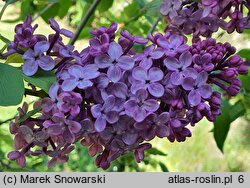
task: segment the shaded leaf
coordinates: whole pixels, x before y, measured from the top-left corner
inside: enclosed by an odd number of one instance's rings
[[[57,14],[61,19],[65,17],[67,14],[69,9],[72,5],[72,1],[70,0],[59,0],[60,7],[58,11],[58,14]]]
[[[9,65],[0,63],[0,106],[8,106],[15,105],[19,104],[22,100],[24,93],[24,85],[21,71],[16,68]]]
[[[152,149],[147,150],[147,154],[148,153],[152,155],[157,155],[166,156],[168,155],[159,150],[155,148],[150,148]]]
[[[33,76],[29,77],[23,74],[24,79],[28,82],[42,89],[47,93],[48,93],[50,87],[56,80],[55,74],[51,71],[46,71],[40,70]]]
[[[161,168],[162,172],[169,172],[168,167],[167,169],[166,165],[161,162],[159,162],[159,164]]]
[[[218,148],[223,152],[223,149],[224,143],[228,134],[228,132],[230,128],[230,124],[239,117],[245,114],[245,108],[242,102],[240,101],[239,101],[233,105],[230,105],[228,101],[224,100],[222,102],[222,108],[221,106],[222,113],[221,115],[217,117],[216,121],[214,123],[214,127],[213,131],[215,140]]]
[[[103,12],[107,11],[111,6],[112,8],[113,2],[113,0],[104,0],[106,1],[101,1],[98,6],[97,9],[98,10],[100,11],[98,12]]]

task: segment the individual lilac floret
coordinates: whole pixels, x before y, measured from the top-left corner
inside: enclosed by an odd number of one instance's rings
[[[53,69],[55,65],[55,61],[50,57],[52,56],[44,55],[44,54],[49,48],[50,44],[49,43],[45,41],[43,41],[36,43],[36,45],[34,46],[34,50],[30,49],[27,50],[22,57],[25,61],[22,68],[24,74],[28,76],[32,76],[33,75],[38,71],[38,67],[39,67],[44,70],[48,71]]]
[[[197,106],[201,101],[202,97],[204,99],[208,99],[212,94],[212,90],[211,86],[207,84],[208,76],[207,72],[200,72],[195,79],[190,77],[184,78],[182,85],[184,89],[188,91],[190,90],[190,92],[188,95],[188,99],[189,103],[193,106]]]
[[[179,60],[173,57],[168,57],[164,59],[164,65],[169,69],[167,70],[173,71],[173,72],[170,77],[170,80],[172,84],[177,85],[181,85],[184,77],[192,77],[196,76],[196,70],[192,68],[188,68],[192,63],[192,55],[188,50],[180,55]]]
[[[69,78],[65,79],[63,83],[62,84],[62,89],[65,91],[71,91],[75,89],[77,87],[80,89],[85,89],[92,86],[93,84],[94,83],[90,80],[99,76],[98,68],[97,66],[93,64],[88,64],[90,65],[86,65],[83,67],[79,65],[72,65],[68,70]]]
[[[156,48],[156,50],[154,45],[151,45],[149,46],[144,49],[144,53],[140,54],[136,54],[136,56],[134,57],[136,61],[139,61],[140,63],[139,65],[145,69],[150,69],[153,64],[153,60],[156,60],[161,58],[162,56],[163,58],[164,53],[163,49],[159,48]]]
[[[115,123],[118,121],[119,117],[117,112],[113,110],[115,103],[115,97],[113,96],[109,96],[105,101],[103,105],[99,104],[95,105],[91,107],[91,112],[94,118],[96,118],[95,124],[94,125],[97,131],[97,132],[101,132],[106,128],[107,122],[111,124]]]
[[[214,68],[214,64],[212,62],[212,56],[210,54],[206,53],[207,54],[199,55],[195,54],[193,57],[193,62],[195,63],[194,67],[198,72],[203,71],[212,71]]]
[[[184,37],[180,35],[174,34],[169,37],[169,39],[165,38],[167,37],[161,36],[159,37],[156,42],[157,42],[157,45],[161,47],[164,51],[166,56],[170,56],[174,57],[177,53],[181,53],[186,51],[190,48],[185,44],[185,40]]]
[[[50,18],[49,21],[50,26],[58,35],[61,34],[69,38],[72,38],[74,34],[70,31],[62,28],[62,30],[60,27],[58,23],[52,18]]]
[[[14,42],[17,46],[19,45],[24,48],[26,48],[33,47],[36,43],[38,40],[38,36],[33,34],[35,33],[34,32],[38,26],[37,24],[34,26],[33,27],[31,26],[32,20],[31,16],[28,16],[23,24],[20,24],[16,25],[15,30]]]
[[[157,100],[153,99],[148,99],[148,94],[146,90],[142,89],[141,89],[137,91],[134,97],[133,97],[124,104],[125,112],[128,116],[133,117],[135,121],[140,122],[144,120],[148,115],[150,113],[154,112],[159,108],[159,104]]]
[[[108,68],[107,75],[112,82],[117,82],[121,79],[122,75],[122,70],[129,70],[133,68],[135,62],[133,58],[127,55],[123,55],[123,51],[121,46],[117,43],[113,42],[109,45],[108,54],[104,54],[96,57],[95,60],[96,65],[101,69],[106,68]]]
[[[60,113],[55,113],[51,119],[52,120],[48,120],[44,121],[43,126],[47,129],[47,133],[51,136],[57,138],[55,137],[60,137],[61,134],[66,143],[73,143],[75,140],[75,133],[78,133],[81,129],[81,124],[78,122],[70,120],[65,119],[64,115]]]
[[[103,34],[107,34],[109,37],[110,42],[114,42],[113,41],[115,37],[115,31],[117,30],[118,24],[115,22],[113,23],[107,28],[102,26],[95,30],[90,30],[90,34],[91,34],[98,38],[102,36]]]
[[[164,0],[160,7],[160,11],[162,15],[165,15],[163,16],[169,15],[169,16],[171,19],[176,16],[177,16],[177,10],[179,10],[181,8],[182,2],[181,0]]]
[[[80,110],[79,104],[80,105],[82,101],[82,97],[79,93],[71,92],[63,92],[59,94],[58,99],[57,105],[59,110],[65,113],[69,112],[71,116],[72,115],[74,117],[79,114]]]
[[[139,89],[143,89],[148,90],[151,95],[155,97],[159,97],[163,96],[164,92],[164,88],[161,83],[159,83],[163,78],[164,75],[160,68],[154,67],[150,68],[148,71],[146,70],[141,67],[137,67],[133,69],[132,74],[133,79],[131,89],[132,93],[136,93]]]
[[[122,36],[133,43],[141,44],[144,45],[148,43],[148,40],[143,37],[139,36],[133,36],[126,30],[125,31],[121,31],[120,33],[121,35]]]
[[[161,138],[169,136],[170,132],[169,133],[168,123],[170,119],[170,116],[168,112],[164,112],[159,115],[158,115],[154,113],[150,114],[145,120],[141,122],[137,122],[134,124],[135,128],[141,131],[141,133],[142,137],[146,140],[151,140],[156,136],[160,137]]]
[[[152,145],[148,143],[143,143],[145,144],[142,144],[135,149],[134,154],[135,159],[137,163],[140,163],[144,158],[144,151],[151,148],[152,146]]]

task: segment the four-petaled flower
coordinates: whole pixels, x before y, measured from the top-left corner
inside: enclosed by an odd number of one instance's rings
[[[70,77],[67,77],[62,84],[62,89],[65,91],[71,91],[75,89],[77,87],[81,89],[85,89],[92,86],[93,84],[94,83],[90,80],[96,78],[99,76],[100,72],[98,72],[98,68],[96,65],[92,64],[88,64],[83,67],[79,65],[72,65],[68,70],[68,75],[70,75]]]
[[[127,55],[123,55],[123,51],[121,46],[117,43],[113,42],[109,44],[108,54],[103,54],[95,58],[95,63],[100,69],[107,68],[108,68],[107,75],[112,82],[117,82],[121,79],[122,75],[122,70],[129,70],[133,68],[135,62],[133,58]]]
[[[132,77],[134,80],[132,81],[131,92],[134,93],[140,89],[148,89],[149,93],[153,96],[158,98],[159,97],[163,96],[164,92],[164,87],[158,82],[162,80],[164,75],[160,68],[154,67],[153,67],[148,70],[146,70],[141,67],[137,67],[133,69],[132,73]]]
[[[188,95],[188,99],[189,103],[193,106],[197,106],[201,101],[202,97],[204,99],[208,99],[212,94],[212,90],[211,86],[207,84],[208,76],[207,72],[201,72],[195,77],[197,78],[192,78],[190,77],[184,78],[182,85],[182,87],[186,90],[191,92]]]
[[[141,89],[136,92],[134,97],[133,97],[124,104],[125,112],[128,116],[133,117],[135,121],[140,122],[144,120],[150,113],[154,112],[159,108],[159,104],[157,100],[153,99],[147,99],[148,97],[148,93],[146,90],[142,89]]]
[[[138,54],[135,56],[135,60],[140,62],[140,64],[139,65],[145,69],[150,69],[153,64],[153,60],[159,59],[164,55],[164,51],[160,48],[156,48],[156,50],[154,45],[151,45],[149,46],[144,49],[144,53]]]
[[[44,54],[49,48],[50,44],[46,41],[40,41],[39,43],[38,41],[34,47],[34,50],[30,49],[27,50],[22,57],[25,61],[22,68],[24,74],[28,76],[32,76],[33,75],[38,71],[38,67],[39,67],[44,70],[48,71],[53,69],[55,65],[55,61],[50,57],[52,56],[44,55]]]
[[[115,97],[111,95],[109,96],[108,96],[103,105],[99,104],[95,105],[91,107],[91,112],[94,118],[96,118],[95,124],[94,124],[96,131],[101,132],[106,128],[107,122],[111,124],[115,123],[118,121],[119,117],[118,112],[113,109],[115,105]]]
[[[173,57],[168,57],[165,59],[164,60],[164,64],[170,71],[174,71],[173,72],[170,77],[170,80],[173,85],[181,85],[184,78],[185,77],[194,77],[197,73],[197,71],[196,70],[192,68],[188,68],[192,63],[192,55],[189,51],[182,53],[179,58],[179,60]]]

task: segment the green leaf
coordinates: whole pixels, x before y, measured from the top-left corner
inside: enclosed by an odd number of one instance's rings
[[[217,117],[216,121],[214,123],[214,127],[213,131],[215,140],[217,145],[219,149],[223,152],[223,149],[224,143],[228,134],[228,132],[230,128],[230,124],[239,117],[243,115],[245,115],[244,114],[246,110],[242,102],[240,101],[236,102],[234,105],[230,105],[228,101],[224,100],[222,102],[222,108],[221,106],[222,113],[221,115]]]
[[[69,9],[72,5],[72,1],[70,0],[59,0],[60,7],[58,11],[58,14],[57,14],[61,19],[65,17],[65,15],[67,15]]]
[[[146,15],[150,16],[154,16],[157,17],[161,16],[160,13],[159,8],[160,10],[160,5],[162,4],[162,0],[153,0],[150,2],[145,4],[145,6],[146,7],[142,8],[146,10]]]
[[[240,117],[244,115],[246,111],[244,104],[243,105],[242,101],[239,101],[235,103],[230,110],[230,118],[231,122],[235,121],[238,117]]]
[[[166,156],[168,155],[159,150],[155,148],[150,148],[152,149],[147,150],[147,154],[148,153],[152,155],[158,155],[162,156]]]
[[[244,49],[240,50],[237,54],[241,56],[243,58],[247,60],[250,60],[250,49]]]
[[[162,172],[169,172],[168,168],[165,166],[167,165],[165,165],[161,162],[159,162],[159,164],[161,168]]]
[[[132,17],[136,17],[141,16],[142,12],[141,13],[140,7],[138,3],[139,2],[133,1],[134,2],[125,7],[122,13],[121,14],[122,17],[125,22],[130,20],[134,18]]]
[[[250,75],[239,75],[239,79],[241,80],[242,84],[242,89],[245,90],[246,93],[249,94],[250,94],[250,86],[249,88],[250,84]]]
[[[24,93],[24,86],[23,79],[21,71],[20,71],[16,68],[6,64],[0,63],[0,106],[5,106],[18,105],[22,100]]]
[[[42,89],[47,93],[48,93],[50,87],[56,80],[55,73],[51,71],[45,71],[39,70],[34,76],[30,77],[26,76],[27,75],[23,75],[23,78],[28,82]]]
[[[10,41],[10,40],[0,34],[0,41],[1,39],[4,43],[8,44]]]
[[[35,7],[34,6],[33,1],[27,0],[23,0],[21,3],[20,19],[25,20],[28,15],[33,15]]]
[[[99,10],[99,12],[105,12],[106,11],[110,8],[111,8],[113,4],[113,0],[104,0],[106,1],[101,1],[97,7],[97,10]]]
[[[57,16],[58,12],[60,8],[60,4],[58,3],[56,3],[54,4],[41,15],[41,17],[42,17],[44,21],[48,23],[48,20],[51,18],[55,18],[53,17]]]
[[[24,63],[24,60],[22,59],[22,55],[17,53],[15,53],[7,57],[7,59],[5,63],[7,64],[14,63]]]

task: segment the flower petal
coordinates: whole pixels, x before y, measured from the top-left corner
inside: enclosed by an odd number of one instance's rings
[[[124,134],[123,133],[122,140],[123,142],[128,145],[132,145],[136,142],[138,138],[138,134],[137,133],[127,132]]]
[[[147,116],[146,111],[142,108],[137,108],[134,112],[133,116],[134,120],[138,122],[142,122],[146,117]]]
[[[155,120],[155,121],[157,124],[158,125],[163,125],[169,121],[170,119],[170,114],[168,112],[164,112],[160,114]]]
[[[170,77],[170,80],[173,85],[177,85],[177,86],[182,84],[183,80],[183,74],[180,72],[176,72],[178,71],[174,72],[173,72]]]
[[[161,48],[157,48],[151,52],[150,55],[153,59],[157,59],[161,58],[164,54],[164,52]]]
[[[204,72],[200,72],[198,75],[196,80],[196,84],[198,87],[202,85],[206,84],[206,83],[208,79],[208,73],[203,71]]]
[[[48,71],[53,69],[55,65],[55,61],[49,56],[43,56],[38,60],[37,61],[40,67],[44,70]]]
[[[196,90],[192,90],[188,95],[188,99],[189,103],[193,106],[196,106],[201,102],[201,98],[200,93]]]
[[[99,116],[96,120],[94,125],[97,132],[102,132],[106,127],[106,120],[103,116]]]
[[[210,85],[206,84],[207,85],[203,85],[198,88],[200,94],[202,98],[207,99],[212,95],[212,89]]]
[[[69,67],[68,71],[70,75],[75,77],[78,78],[82,78],[83,72],[82,67],[79,65],[73,65]]]
[[[184,78],[182,83],[182,87],[187,91],[189,91],[193,89],[195,85],[193,84],[195,84],[195,80],[193,78],[189,77],[185,78]]]
[[[182,68],[186,68],[191,65],[192,61],[192,54],[188,51],[185,52],[181,54],[179,59],[182,66]]]
[[[128,89],[127,85],[121,82],[117,82],[119,83],[115,83],[112,88],[114,90],[112,90],[115,96],[119,98],[126,99],[127,95]]]
[[[158,98],[162,96],[163,96],[164,92],[164,87],[159,83],[150,83],[148,87],[148,90],[151,95]]]
[[[106,54],[102,54],[102,55],[95,57],[94,61],[96,65],[100,68],[106,68],[112,65],[113,60]]]
[[[129,70],[133,68],[134,66],[135,61],[134,60],[132,57],[128,56],[122,56],[118,59],[117,60],[118,63],[117,64],[121,69],[125,70]]]
[[[82,81],[78,81],[78,83],[77,87],[81,89],[85,89],[89,87],[93,86],[93,82],[92,82],[89,80],[80,80]]]
[[[82,77],[86,79],[92,79],[97,78],[100,74],[100,72],[98,72],[98,68],[97,65],[93,64],[87,64],[89,65],[85,65],[82,69]]]
[[[168,57],[164,59],[164,65],[170,70],[175,71],[182,67],[177,59],[173,57]]]
[[[65,91],[71,91],[75,89],[78,84],[78,81],[75,79],[66,79],[68,80],[63,81],[61,88]]]
[[[109,95],[111,96],[108,96],[105,100],[103,107],[104,111],[107,112],[111,110],[112,110],[113,106],[114,108],[115,102],[115,97],[113,95]]]
[[[110,43],[108,51],[108,53],[112,60],[116,60],[122,55],[123,51],[121,46],[117,43],[115,42],[111,42],[113,43]]]
[[[40,41],[39,43],[38,41],[34,47],[34,51],[36,56],[37,56],[45,52],[49,49],[50,45],[47,41]]]
[[[113,66],[109,67],[109,68],[107,72],[107,75],[111,81],[115,83],[119,81],[121,79],[122,75],[121,69],[117,66]]]
[[[147,70],[152,66],[153,62],[151,58],[143,58],[140,63],[139,66]]]
[[[114,124],[115,123],[119,120],[119,116],[117,112],[115,111],[108,111],[110,112],[106,113],[106,118],[107,122],[111,123],[109,124]]]
[[[75,121],[71,121],[67,124],[69,124],[69,128],[72,133],[78,133],[81,129],[81,124]]]
[[[148,73],[148,77],[151,82],[154,82],[162,80],[164,75],[160,68],[155,67],[151,67],[153,68],[150,68]]]
[[[137,80],[143,81],[147,80],[147,72],[141,67],[137,67],[133,69],[132,73],[132,77]]]
[[[194,79],[196,79],[198,74],[198,72],[193,68],[186,68],[186,69],[182,71],[183,75],[186,77],[190,77]]]
[[[25,61],[22,67],[22,70],[25,75],[30,76],[34,75],[37,71],[38,69],[38,65],[36,61],[30,60],[26,60],[28,61]]]
[[[102,105],[100,104],[98,104],[91,107],[91,112],[94,118],[99,118],[97,117],[101,116],[102,112],[101,113],[102,109]]]
[[[145,101],[144,102],[142,106],[146,111],[150,112],[154,112],[159,108],[159,104],[157,100],[151,99],[149,99]]]

